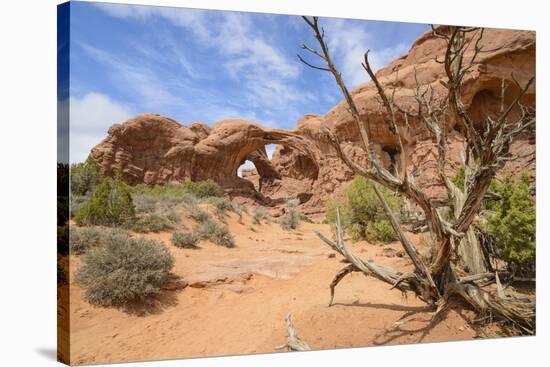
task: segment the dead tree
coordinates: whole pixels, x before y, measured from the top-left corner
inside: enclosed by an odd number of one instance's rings
[[[439,178],[446,189],[454,210],[454,220],[446,221],[441,214],[439,205],[417,186],[407,169],[406,160],[401,153],[400,172],[390,172],[379,162],[368,127],[368,117],[361,116],[354,100],[332,59],[326,42],[324,29],[319,26],[318,18],[302,17],[313,31],[320,50],[303,44],[302,48],[322,63],[317,65],[298,55],[300,61],[312,68],[331,73],[342,93],[360,133],[360,139],[367,154],[367,166],[358,165],[345,154],[336,135],[328,129],[324,130],[340,158],[354,173],[369,179],[407,255],[414,266],[414,272],[406,273],[359,258],[345,246],[338,214],[336,242],[318,233],[323,241],[347,259],[349,264],[337,273],[331,285],[331,304],[336,285],[349,273],[357,271],[381,280],[404,292],[412,292],[435,309],[434,318],[446,309],[451,298],[463,299],[476,311],[491,318],[499,318],[509,322],[527,334],[535,331],[535,299],[503,293],[500,284],[496,284],[497,291],[488,290],[477,282],[483,279],[487,285],[486,269],[483,265],[482,253],[472,227],[482,208],[482,201],[496,172],[511,158],[509,148],[514,138],[535,124],[535,114],[521,104],[522,97],[534,81],[534,76],[523,86],[512,76],[517,93],[509,104],[505,103],[504,93],[509,86],[503,82],[501,87],[500,108],[497,115],[477,121],[469,114],[463,102],[461,89],[465,75],[471,70],[480,54],[487,51],[481,45],[484,29],[468,27],[432,27],[433,35],[445,41],[446,47],[443,60],[435,60],[444,66],[446,77],[441,83],[445,91],[444,98],[437,98],[432,85],[422,86],[417,79],[414,97],[414,109],[401,107],[394,100],[395,87],[390,95],[377,78],[369,63],[369,50],[364,55],[363,66],[374,84],[386,114],[385,119],[390,132],[394,134],[401,152],[405,152],[397,118],[403,121],[416,120],[428,129],[437,147],[437,170]],[[429,264],[424,263],[413,244],[409,241],[378,189],[378,185],[384,186],[414,202],[424,213],[426,222],[435,244],[435,254]],[[464,161],[465,177],[464,189],[457,187],[445,173],[447,150],[447,140],[444,118],[454,118],[464,131],[466,140]],[[472,56],[466,57],[467,48]]]

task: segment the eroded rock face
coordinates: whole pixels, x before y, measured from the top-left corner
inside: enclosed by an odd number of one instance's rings
[[[476,62],[465,78],[462,89],[464,103],[475,120],[481,121],[497,112],[500,105],[501,82],[506,82],[505,104],[510,103],[518,91],[513,78],[523,85],[535,74],[535,32],[487,29],[479,45],[490,51],[478,55]],[[408,171],[413,174],[418,185],[434,197],[443,197],[445,192],[437,177],[435,160],[436,152],[428,130],[416,121],[405,121],[398,115],[399,130],[404,143],[404,152],[398,152],[396,138],[389,130],[385,121],[385,111],[373,83],[368,81],[351,92],[360,113],[367,122],[375,147],[382,163],[391,170],[402,155],[406,161]],[[444,40],[433,37],[428,31],[416,40],[407,54],[377,72],[377,77],[386,90],[403,109],[417,111],[416,102],[412,97],[418,84],[423,87],[432,86],[435,101],[445,98],[446,90],[443,84],[446,80],[444,68],[436,59],[442,60],[445,52]],[[324,116],[306,115],[298,122],[297,129],[301,134],[314,140],[321,151],[329,158],[327,163],[332,166],[333,170],[321,170],[327,174],[320,178],[319,189],[326,194],[341,187],[351,173],[347,168],[332,160],[334,152],[323,135],[322,128],[328,128],[335,132],[346,150],[358,161],[367,160],[359,139],[360,133],[352,116],[347,110],[347,103],[343,100]],[[525,134],[512,144],[511,151],[520,157],[506,164],[503,172],[516,175],[526,170],[534,179],[535,173],[535,155],[528,152],[534,152],[534,134]],[[460,167],[463,154],[463,130],[450,115],[442,119],[448,132],[448,156],[447,173],[451,175]],[[535,84],[533,84],[522,99],[524,106],[535,108]],[[465,60],[469,61],[473,52],[473,41],[465,56]]]
[[[323,211],[325,197],[342,189],[353,177],[351,171],[339,160],[324,134],[322,129],[329,128],[337,134],[345,152],[359,164],[366,164],[366,155],[359,141],[359,132],[345,102],[341,101],[324,116],[309,114],[302,117],[293,130],[267,129],[253,122],[241,120],[226,120],[218,122],[211,127],[201,123],[183,125],[169,118],[153,114],[144,114],[110,128],[107,137],[91,151],[91,155],[99,163],[103,174],[113,175],[117,167],[122,166],[124,177],[130,183],[158,184],[191,180],[213,179],[233,195],[252,198],[258,202],[271,205],[283,203],[284,199],[298,197],[302,203],[302,210],[308,214]],[[535,32],[500,30],[486,30],[481,45],[491,51],[478,55],[478,60],[464,80],[463,99],[472,116],[480,121],[498,111],[501,82],[510,83],[505,95],[506,102],[511,101],[518,89],[513,84],[512,74],[523,85],[535,72]],[[417,183],[433,197],[445,195],[436,173],[435,148],[427,130],[416,121],[398,121],[405,151],[400,153],[395,136],[389,131],[384,120],[385,111],[378,97],[373,83],[368,82],[351,91],[361,114],[365,117],[381,162],[389,169],[402,170],[398,162],[405,157],[408,172],[414,176]],[[443,98],[446,92],[443,83],[446,79],[443,66],[435,61],[436,55],[441,59],[445,50],[443,41],[434,37],[428,32],[415,41],[408,54],[396,60],[386,67],[378,71],[377,76],[390,94],[395,88],[394,99],[402,108],[414,110],[417,106],[412,97],[418,82],[423,86],[432,86],[436,99]],[[534,148],[534,135],[520,137],[511,147],[511,151],[520,155],[520,159],[508,163],[504,170],[514,174],[527,170],[534,179],[535,163]],[[443,121],[448,132],[449,156],[447,169],[451,175],[460,165],[464,139],[461,127],[448,115]],[[535,106],[535,87],[533,84],[521,102],[528,107]],[[243,178],[237,176],[237,169],[247,159],[255,164],[256,170],[243,172]],[[264,147],[269,144],[279,144],[270,162]],[[466,60],[473,54],[471,49],[466,52]]]
[[[292,132],[275,129],[266,129],[255,123],[242,120],[226,120],[218,122],[211,128],[204,124],[196,123],[189,125],[182,125],[169,118],[154,114],[142,114],[121,124],[115,124],[109,129],[107,137],[91,151],[91,156],[99,163],[102,174],[112,176],[121,167],[124,180],[132,184],[143,183],[151,185],[172,182],[197,181],[212,179],[233,193],[249,193],[255,191],[250,181],[237,177],[237,168],[247,160],[251,160],[256,166],[261,178],[261,183],[281,180],[281,174],[267,157],[264,145],[277,144],[288,147],[300,157],[307,157],[309,174],[315,177],[321,157],[317,148],[310,140]]]

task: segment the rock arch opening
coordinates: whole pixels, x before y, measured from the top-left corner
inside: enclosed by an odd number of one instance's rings
[[[399,146],[395,145],[386,145],[382,146],[382,150],[385,154],[384,153],[385,163],[386,169],[393,174],[397,174],[401,168],[399,167],[400,151]]]
[[[237,175],[240,179],[248,181],[245,185],[254,188],[261,197],[272,202],[277,202],[297,198],[303,203],[311,197],[309,193],[319,174],[319,168],[317,163],[307,150],[283,142],[277,144],[267,143],[260,148],[246,155],[241,161],[237,169]]]

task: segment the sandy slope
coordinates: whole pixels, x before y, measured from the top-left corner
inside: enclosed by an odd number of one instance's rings
[[[329,292],[328,286],[334,275],[343,265],[338,257],[328,257],[331,252],[314,234],[314,229],[330,234],[328,225],[303,223],[298,231],[283,231],[278,224],[253,225],[247,215],[242,226],[233,215],[227,221],[236,239],[237,248],[228,249],[203,241],[199,250],[178,249],[168,245],[176,258],[174,272],[192,285],[180,291],[165,291],[154,307],[138,310],[132,314],[114,309],[92,307],[83,298],[83,292],[77,285],[71,285],[71,326],[72,362],[78,364],[238,354],[276,352],[275,347],[285,343],[286,331],[284,317],[291,312],[299,336],[315,349],[471,339],[476,335],[466,321],[467,316],[451,310],[442,322],[432,328],[427,328],[430,313],[420,311],[425,304],[411,296],[405,298],[397,290],[390,291],[388,285],[357,273],[351,274],[337,287],[334,307],[327,307]],[[383,256],[381,246],[362,243],[350,245],[362,256],[403,269],[410,266],[404,258]],[[389,326],[401,317],[411,314],[417,318],[397,330],[385,331]],[[147,234],[147,236],[169,242],[171,233]],[[72,274],[82,263],[76,257],[71,263]],[[396,242],[392,247],[399,248]]]

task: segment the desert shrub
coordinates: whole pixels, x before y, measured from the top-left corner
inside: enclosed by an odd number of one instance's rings
[[[150,195],[142,194],[134,194],[132,195],[136,209],[136,212],[140,213],[145,212],[145,213],[154,212],[157,207],[158,198],[154,196]]]
[[[194,226],[193,231],[193,235],[197,238],[203,240],[209,240],[216,244],[227,247],[234,247],[234,239],[227,226],[221,226],[211,218],[210,219],[199,223]]]
[[[125,230],[118,228],[113,229],[98,227],[80,227],[70,226],[70,251],[72,255],[81,255],[87,252],[92,248],[104,245],[108,241],[114,236],[128,237],[130,235]]]
[[[224,193],[222,188],[218,184],[211,180],[197,182],[191,181],[179,184],[171,184],[151,186],[145,185],[136,185],[133,189],[133,193],[149,195],[158,197],[165,196],[165,200],[171,199],[174,200],[182,200],[183,197],[191,195],[196,198],[222,197]]]
[[[75,228],[75,226],[71,226],[70,231],[70,250],[71,254],[76,255],[80,255],[87,252],[91,248],[99,245],[103,240],[103,234],[100,228],[96,227],[89,227]]]
[[[358,241],[364,238],[365,236],[365,232],[366,228],[364,228],[362,224],[357,223],[353,223],[346,227],[346,233],[350,236],[353,241]]]
[[[288,201],[287,204],[287,211],[283,217],[281,218],[280,223],[283,229],[287,230],[292,229],[297,229],[300,223],[300,212],[295,201]]]
[[[186,204],[188,206],[194,206],[198,205],[199,201],[197,198],[197,197],[190,193],[184,193],[180,198],[182,203]]]
[[[343,195],[340,195],[332,197],[327,197],[325,201],[325,219],[327,223],[333,225],[336,223],[337,213],[337,209],[339,209],[341,222],[346,228],[352,226],[353,224],[351,220],[352,215],[349,213],[350,209],[346,196],[346,192],[344,191]]]
[[[455,174],[452,178],[451,176],[451,181],[460,189],[462,190],[464,187],[465,175],[465,171],[464,167],[461,167]]]
[[[256,224],[261,224],[262,222],[263,221],[268,219],[268,214],[265,208],[261,207],[260,207],[253,211],[253,223]]]
[[[245,205],[237,203],[232,201],[233,210],[238,213],[239,212],[248,214],[249,212],[248,207]]]
[[[136,208],[137,213],[149,213],[160,210],[170,210],[181,205],[191,211],[197,206],[199,201],[193,194],[185,193],[172,192],[169,190],[166,192],[147,191],[148,189],[134,187],[132,190],[132,194]]]
[[[340,208],[341,223],[348,234],[354,240],[368,239],[372,241],[378,241],[387,242],[395,239],[395,235],[390,237],[387,230],[389,222],[385,213],[383,207],[375,193],[371,183],[365,177],[357,176],[344,191],[344,195],[338,198],[326,200],[326,218],[329,223],[336,223],[336,209]],[[386,188],[380,186],[379,189],[391,209],[394,213],[399,214],[401,203],[401,199],[396,195]],[[388,223],[376,224],[384,221]],[[371,222],[373,223],[368,227]]]
[[[161,242],[139,238],[135,239],[123,236],[111,236],[104,246],[96,247],[90,250],[83,258],[84,264],[78,271],[76,275],[76,282],[85,289],[86,298],[90,303],[103,306],[128,306],[146,301],[148,297],[158,294],[166,281],[169,273],[174,264],[174,259],[166,247]]]
[[[216,197],[211,199],[210,198],[210,202],[214,207],[214,211],[216,215],[220,220],[224,220],[226,215],[227,211],[231,211],[233,210],[233,206],[230,200],[229,200],[225,198],[220,198]]]
[[[171,229],[173,225],[171,221],[167,217],[157,213],[148,213],[137,218],[136,220],[127,222],[126,227],[136,232],[144,233],[153,232],[159,232],[163,230]]]
[[[211,218],[207,220],[201,221],[193,227],[193,233],[200,239],[205,240],[213,238],[214,234],[215,234],[219,227],[218,223]]]
[[[482,214],[486,219],[480,226],[482,234],[494,244],[494,256],[507,262],[509,266],[519,271],[534,272],[535,268],[535,252],[536,218],[535,199],[531,196],[529,188],[529,177],[525,172],[518,180],[508,176],[504,177],[500,182],[497,178],[492,180],[489,189],[491,193],[496,194],[496,198],[484,201]],[[462,188],[464,184],[464,168],[460,168],[451,180],[457,185]],[[450,220],[444,215],[445,220]]]
[[[171,239],[173,245],[177,247],[184,248],[196,248],[198,243],[199,239],[196,234],[192,233],[181,232],[178,232],[174,233]]]
[[[389,220],[385,219],[382,219],[378,221],[372,221],[367,224],[365,231],[364,238],[368,241],[373,241],[390,242],[396,240],[397,238],[396,234]]]
[[[233,247],[235,246],[234,239],[233,235],[230,232],[227,226],[218,226],[218,227],[215,231],[211,239],[215,244],[227,247]]]
[[[223,189],[216,183],[209,179],[208,180],[196,182],[192,181],[186,182],[184,186],[188,193],[192,194],[198,198],[215,197],[222,197],[224,193]]]
[[[79,225],[94,225],[117,226],[129,221],[135,217],[135,208],[129,187],[119,179],[115,178],[106,177],[98,184],[89,201],[83,204],[74,218],[75,222]]]
[[[208,221],[213,221],[212,216],[205,210],[201,208],[197,207],[192,211],[190,213],[191,218],[195,220],[200,223]]]
[[[243,224],[243,213],[247,212],[247,211],[246,207],[240,204],[233,202],[231,202],[232,211],[238,215],[238,222],[241,224]]]
[[[181,217],[179,213],[174,210],[170,210],[166,211],[165,215],[168,220],[174,224],[178,224],[181,223]]]
[[[488,204],[485,213],[487,220],[482,226],[482,231],[493,237],[496,248],[496,255],[512,266],[522,270],[534,270],[535,266],[536,234],[536,216],[535,199],[529,194],[529,178],[525,173],[520,180],[516,181],[510,177],[506,177],[500,182],[494,181],[491,187],[493,191],[499,195],[500,199]]]
[[[131,188],[138,213],[149,213],[162,212],[165,218],[171,222],[176,224],[181,222],[181,218],[173,209],[180,205],[186,209],[195,220],[200,221],[207,220],[211,216],[206,212],[198,207],[199,198],[213,199],[218,200],[218,196],[223,195],[223,190],[216,184],[212,181],[205,181],[201,182],[188,182],[181,184],[170,184],[153,186],[149,186],[141,184]],[[142,220],[136,225],[143,226],[144,221],[149,222],[154,219],[159,224],[158,217],[152,217],[144,216]],[[151,231],[145,227],[143,231]],[[155,231],[159,230],[158,227]]]
[[[83,195],[85,196],[71,194],[70,196],[69,205],[69,212],[70,218],[74,218],[82,206],[90,199],[90,195]]]
[[[101,179],[99,165],[89,156],[85,162],[72,164],[70,168],[70,185],[71,193],[75,195],[85,195],[92,192]]]

